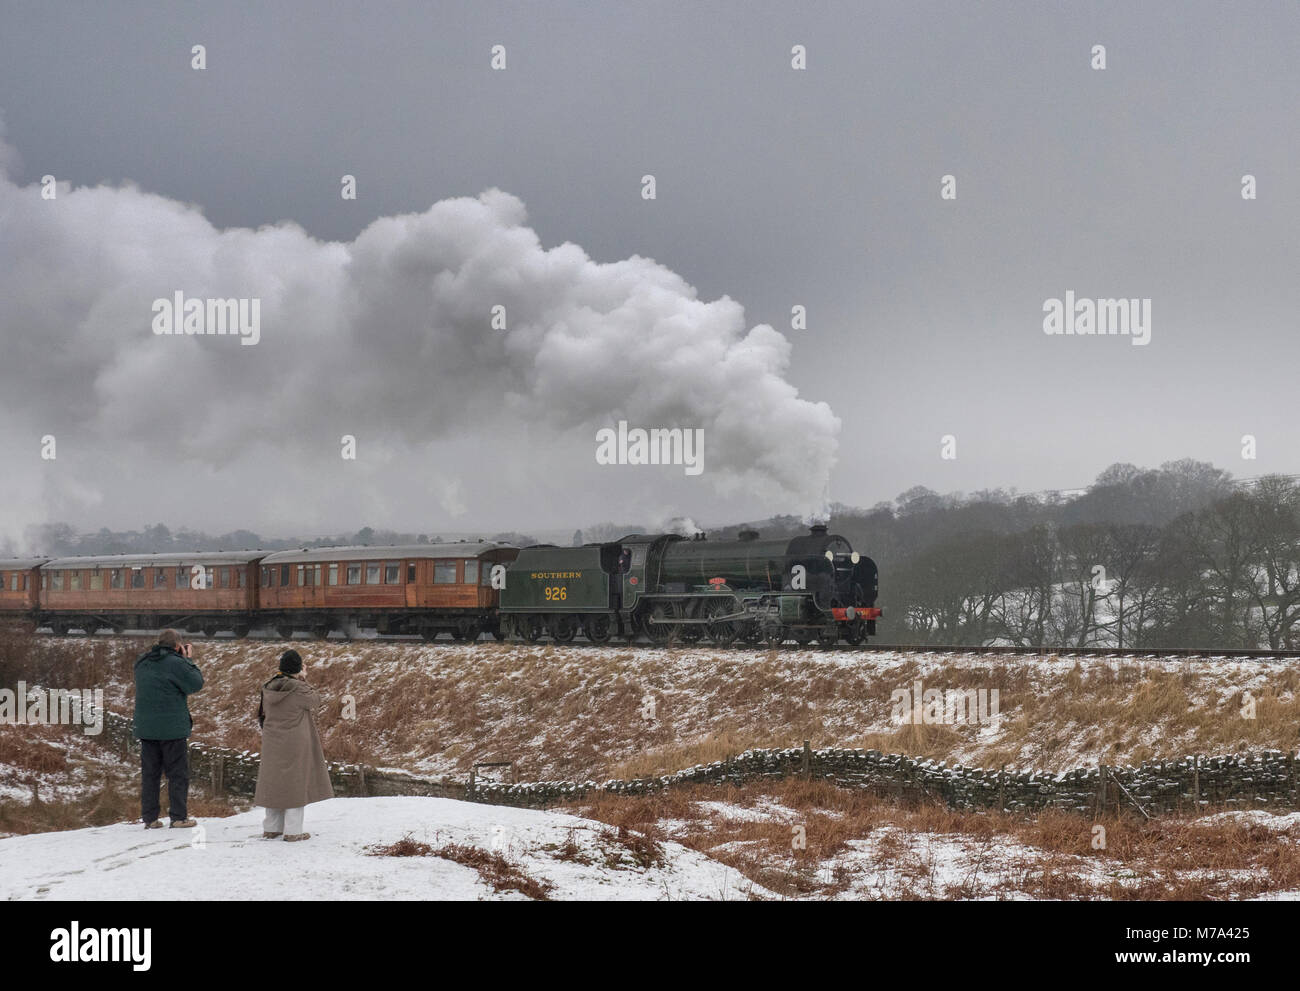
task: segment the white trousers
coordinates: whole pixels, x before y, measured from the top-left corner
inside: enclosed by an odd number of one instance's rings
[[[265,809],[264,832],[281,833],[288,835],[298,835],[302,833],[305,807],[289,809]]]

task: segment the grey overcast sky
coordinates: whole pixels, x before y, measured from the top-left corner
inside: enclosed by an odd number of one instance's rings
[[[1241,476],[1300,471],[1295,392],[1300,348],[1300,3],[993,3],[28,3],[0,4],[0,103],[8,178],[0,181],[0,453],[6,462],[0,532],[59,518],[89,529],[153,523],[308,534],[367,525],[426,531],[574,527],[609,519],[650,522],[681,515],[712,523],[814,509],[820,499],[867,506],[919,483],[941,491],[1084,486],[1110,463],[1207,459]],[[150,302],[173,295],[262,298],[261,342],[153,334]],[[637,427],[703,427],[705,468],[595,464],[596,430],[622,419]],[[1044,301],[1066,295],[1151,299],[1150,340],[1044,334]],[[495,304],[506,304],[508,330],[487,325]],[[357,436],[357,460],[340,457],[341,435]],[[357,199],[341,198],[342,175],[356,176]],[[59,181],[54,201],[39,196],[45,174]],[[791,328],[793,306],[807,307],[807,329]],[[205,46],[206,69],[191,68],[191,46]],[[806,46],[806,70],[791,68],[793,46]],[[41,459],[43,436],[57,438],[57,458]],[[942,176],[956,177],[956,199],[941,198]],[[1245,434],[1256,437],[1257,459],[1242,459]],[[956,437],[956,458],[940,457],[943,436]],[[506,69],[491,67],[494,45],[505,46]],[[1257,198],[1242,198],[1244,175],[1255,176]]]

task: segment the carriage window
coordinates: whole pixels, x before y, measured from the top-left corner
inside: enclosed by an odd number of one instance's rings
[[[47,588],[48,584],[47,577],[47,573],[42,571],[41,576],[41,589],[44,590]]]
[[[26,592],[29,588],[29,577],[25,572],[22,577],[22,590]]]
[[[464,562],[464,574],[463,583],[469,585],[476,584],[478,580],[478,574],[479,562],[476,560],[468,560]]]
[[[10,576],[10,580],[11,584],[10,589],[12,591],[18,591],[18,584],[19,572],[13,572]]]
[[[110,573],[110,589],[119,589],[123,588],[123,578],[122,569],[112,569]]]
[[[456,583],[456,563],[453,561],[446,562],[435,562],[434,567],[434,583],[439,584]]]
[[[52,572],[51,590],[63,590],[63,574],[62,570],[56,570]]]
[[[220,569],[219,582],[219,587],[223,588],[227,588],[231,587],[230,582],[230,571],[229,567],[223,567]]]
[[[386,562],[384,566],[385,573],[384,580],[385,584],[400,584],[400,562]]]
[[[357,585],[361,584],[361,567],[358,563],[357,565],[347,565],[346,581],[347,585]]]
[[[133,568],[131,576],[131,587],[134,589],[145,588],[144,571],[140,568]]]
[[[329,565],[329,586],[338,586],[338,572],[339,566],[336,562]]]
[[[296,570],[296,583],[299,588],[305,585],[304,577],[304,565],[297,565]]]
[[[380,564],[377,562],[369,562],[366,566],[366,584],[373,585],[380,584]]]
[[[261,582],[263,587],[273,587],[272,582],[272,568],[269,566],[263,566],[261,569]]]
[[[165,569],[161,568],[156,568],[154,571],[154,588],[161,588],[165,587],[167,583]]]
[[[247,571],[245,567],[239,567],[236,572],[237,576],[237,586],[240,588],[245,588],[247,579]]]
[[[486,566],[481,569],[480,582],[481,585],[486,587],[491,585],[491,573],[493,565],[485,562]]]
[[[89,588],[97,591],[103,589],[103,574],[97,570],[93,570],[90,575]]]
[[[286,588],[289,584],[290,574],[290,565],[280,565],[280,574],[279,585]]]
[[[79,590],[81,587],[81,574],[80,570],[72,570],[70,573],[70,581],[69,590]]]
[[[417,580],[417,565],[413,562],[407,564],[407,572],[406,579],[407,583],[415,583]]]
[[[182,564],[177,566],[176,571],[176,588],[184,588],[188,587],[188,568]]]

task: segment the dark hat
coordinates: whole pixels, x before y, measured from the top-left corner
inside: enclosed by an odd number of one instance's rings
[[[296,650],[291,649],[284,652],[281,656],[279,662],[279,670],[284,673],[291,675],[301,673],[303,666],[301,657]]]

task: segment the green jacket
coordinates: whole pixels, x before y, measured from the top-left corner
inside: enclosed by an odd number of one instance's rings
[[[173,649],[156,644],[136,661],[134,666],[135,684],[134,735],[137,739],[154,740],[184,739],[189,737],[193,722],[187,706],[187,696],[199,691],[203,685],[203,677],[195,664]]]

